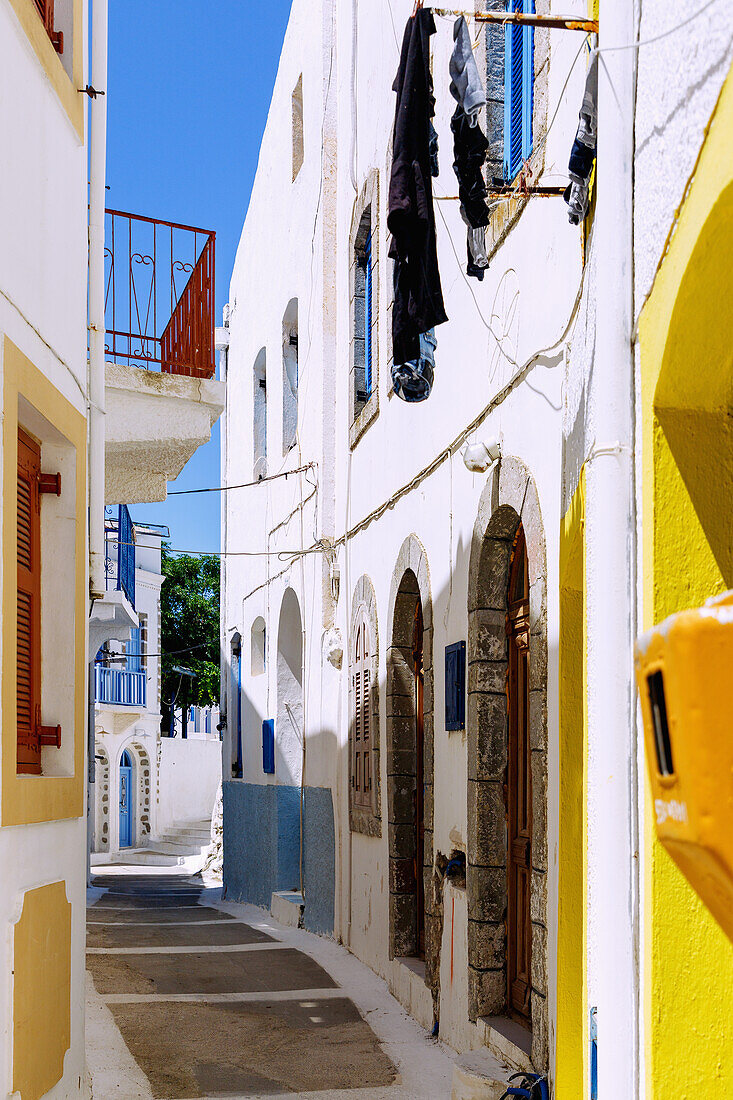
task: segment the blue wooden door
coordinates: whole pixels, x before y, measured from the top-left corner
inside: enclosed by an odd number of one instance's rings
[[[122,754],[120,769],[119,810],[119,848],[130,847],[132,843],[132,825],[131,812],[132,790],[132,762],[127,751]]]

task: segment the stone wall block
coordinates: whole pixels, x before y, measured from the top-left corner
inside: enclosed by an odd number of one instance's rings
[[[467,887],[469,915],[472,921],[501,922],[504,918],[507,902],[506,868],[480,867],[468,865],[467,870]]]
[[[389,775],[394,776],[407,777],[415,775],[415,753],[414,749],[390,749],[387,753],[387,766]]]
[[[468,711],[469,728],[476,731],[476,740],[477,752],[469,754],[469,779],[488,781],[497,781],[503,778],[507,757],[507,709],[506,696],[502,694],[483,694],[473,693],[469,696]]]
[[[529,677],[529,691],[545,691],[547,680],[547,644],[545,635],[531,635],[530,644]]]
[[[511,542],[502,539],[486,538],[483,547],[475,594],[476,608],[490,608],[504,610],[507,602],[507,586],[511,556]]]
[[[405,650],[393,646],[388,652],[387,667],[387,689],[388,695],[408,696],[414,699],[415,687],[415,676],[411,658]]]
[[[390,908],[392,923],[392,945],[393,957],[414,955],[416,948],[416,916],[414,895],[396,895],[392,894],[390,900]]]
[[[479,609],[469,614],[468,645],[468,658],[470,663],[478,659],[488,661],[506,661],[508,652],[506,629],[506,614],[504,610],[490,609]]]
[[[506,931],[503,923],[478,922],[470,919],[468,925],[468,952],[473,966],[480,970],[496,970],[505,967],[506,951]]]
[[[544,926],[537,924],[532,924],[532,931],[531,985],[533,990],[545,996],[547,992],[547,960],[546,956],[547,946],[547,934]]]
[[[547,720],[546,693],[542,691],[530,691],[529,696],[529,725],[530,747],[533,752],[539,751],[546,752],[547,746]]]
[[[543,1069],[548,1066],[549,1058],[549,1046],[547,1008],[546,999],[533,991],[531,999],[532,1041],[531,1056],[533,1065]]]
[[[546,811],[547,789],[547,755],[542,752],[531,752],[532,782],[532,863],[534,868],[547,871],[547,830]]]
[[[414,858],[415,848],[415,840],[414,827],[411,823],[405,824],[390,822],[388,827],[389,859]]]
[[[503,1011],[506,999],[506,982],[503,970],[479,970],[472,966],[469,969],[469,1018],[475,1021],[478,1016],[493,1015],[500,1015]]]
[[[544,871],[532,870],[531,874],[530,897],[530,914],[533,924],[541,924],[546,926],[547,918],[547,875]]]
[[[390,820],[395,823],[410,824],[414,821],[415,810],[416,782],[415,776],[401,776],[389,775],[388,780],[388,793],[390,809]]]
[[[547,622],[546,599],[546,579],[543,575],[534,579],[530,576],[530,590],[529,594],[530,612],[530,630],[532,634],[546,634]]]
[[[505,660],[492,661],[478,660],[468,664],[468,689],[469,695],[474,692],[503,693],[506,688],[507,664]]]
[[[481,782],[469,779],[468,850],[468,859],[471,864],[487,867],[506,867],[506,823],[502,784],[497,782]]]
[[[415,876],[414,861],[408,857],[407,859],[390,859],[389,864],[390,892],[395,895],[414,894],[415,890]]]

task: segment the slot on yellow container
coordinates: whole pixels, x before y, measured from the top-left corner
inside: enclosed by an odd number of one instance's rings
[[[647,762],[651,781],[656,831],[663,845],[726,933],[733,941],[733,591],[708,601],[702,608],[676,613],[636,640],[636,674],[643,719]]]

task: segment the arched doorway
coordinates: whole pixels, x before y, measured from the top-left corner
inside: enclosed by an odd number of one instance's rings
[[[507,797],[507,1002],[509,1013],[531,1024],[530,1011],[532,936],[530,911],[532,827],[531,751],[529,741],[529,586],[526,542],[521,523],[514,538],[509,580],[506,629],[508,640],[508,713],[506,785]]]
[[[388,629],[387,676],[387,804],[389,827],[389,957],[425,958],[425,980],[436,1000],[439,986],[440,921],[433,889],[433,706],[432,609],[427,561],[424,549],[415,536],[407,538],[401,549],[393,576]]]
[[[134,805],[133,766],[132,757],[126,749],[121,755],[119,770],[119,849],[131,847],[133,842],[133,821]]]
[[[538,1070],[548,1066],[547,795],[547,587],[545,538],[536,486],[527,468],[516,457],[503,457],[498,477],[485,485],[473,534],[469,572],[467,661],[469,672],[467,719],[468,807],[467,863],[469,1015],[472,1020],[489,1016],[510,1016],[531,1031],[532,1062]]]

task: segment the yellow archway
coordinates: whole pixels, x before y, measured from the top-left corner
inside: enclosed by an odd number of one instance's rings
[[[733,75],[729,75],[716,106],[696,169],[639,325],[642,393],[644,620],[647,628],[679,609],[696,606],[733,584],[733,163],[730,154],[730,135],[733,130]],[[733,1010],[733,947],[653,835],[651,813],[647,813],[645,843],[645,1025],[648,1098],[693,1095],[702,1087],[733,1095],[733,1049],[725,1040],[725,1028]]]

